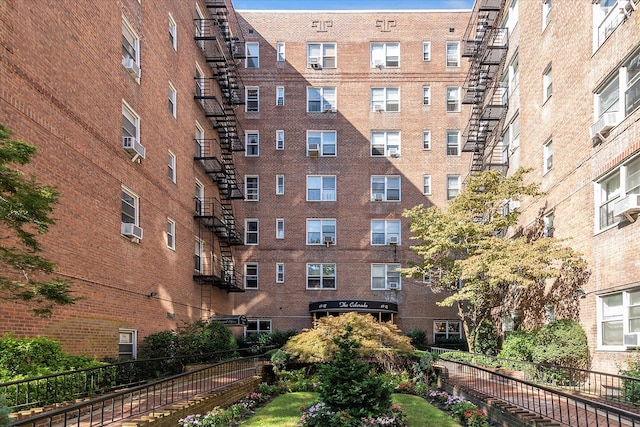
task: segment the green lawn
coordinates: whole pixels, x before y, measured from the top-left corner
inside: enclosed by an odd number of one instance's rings
[[[241,427],[294,427],[302,413],[301,405],[312,405],[318,399],[318,394],[309,392],[296,392],[277,396],[274,400],[264,407],[260,408],[252,418],[242,423]],[[450,416],[431,405],[420,397],[406,394],[393,394],[393,403],[400,405],[407,414],[410,427],[461,427]]]

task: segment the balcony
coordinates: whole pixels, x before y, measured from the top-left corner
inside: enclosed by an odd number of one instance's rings
[[[194,256],[194,270],[193,279],[203,285],[210,285],[229,292],[244,292],[243,285],[243,276],[234,268],[233,264],[222,261],[218,261],[212,256],[210,260],[206,260],[199,256]]]
[[[244,230],[237,222],[230,207],[224,206],[217,198],[206,198],[204,199],[194,198],[194,218],[220,238],[232,245],[242,245],[244,242]]]

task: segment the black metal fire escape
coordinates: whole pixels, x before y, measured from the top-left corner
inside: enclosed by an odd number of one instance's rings
[[[244,103],[244,91],[235,62],[245,57],[244,42],[233,36],[229,24],[227,7],[223,0],[206,0],[206,5],[212,18],[207,19],[196,19],[196,34],[194,39],[202,48],[207,62],[212,70],[214,78],[195,77],[195,92],[194,99],[199,102],[218,134],[218,139],[196,140],[194,159],[217,185],[219,198],[196,199],[194,217],[204,229],[217,237],[220,253],[220,260],[216,261],[214,256],[210,263],[204,265],[194,275],[194,279],[205,285],[215,286],[230,292],[243,292],[242,273],[236,269],[233,256],[233,246],[244,244],[244,233],[233,212],[232,200],[244,198],[243,191],[239,183],[233,157],[234,152],[244,151],[243,134],[234,109]]]
[[[505,0],[477,0],[465,35],[462,56],[470,59],[470,67],[464,86],[464,95],[462,103],[472,105],[470,120],[463,134],[465,141],[462,151],[473,153],[471,168],[471,174],[498,167],[504,169],[507,165],[501,160],[500,133],[502,123],[506,115],[508,103],[506,87],[501,86],[501,79],[508,47],[508,29],[500,27]]]

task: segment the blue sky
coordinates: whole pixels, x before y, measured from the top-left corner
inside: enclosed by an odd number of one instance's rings
[[[376,9],[374,10],[413,9],[471,9],[473,5],[473,0],[232,0],[235,9],[272,10],[363,10]]]

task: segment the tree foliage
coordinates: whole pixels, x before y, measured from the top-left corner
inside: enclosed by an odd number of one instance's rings
[[[396,325],[375,321],[371,315],[363,315],[352,312],[339,316],[329,316],[321,318],[313,329],[306,330],[290,339],[283,348],[294,357],[302,361],[315,362],[326,362],[334,359],[339,349],[335,341],[343,335],[346,328],[350,329],[350,338],[359,344],[358,351],[360,357],[374,357],[391,349],[409,352],[413,350],[409,337],[403,335]]]
[[[0,298],[28,304],[36,315],[43,316],[50,315],[54,306],[72,304],[78,299],[73,297],[66,281],[49,278],[57,266],[38,254],[43,250],[37,238],[46,232],[55,221],[51,216],[59,195],[55,187],[38,183],[34,176],[27,176],[16,166],[25,166],[31,161],[38,148],[21,141],[12,139],[12,132],[0,124],[0,240]]]
[[[439,305],[456,307],[469,345],[469,351],[473,351],[478,328],[486,318],[499,320],[503,315],[517,310],[522,313],[524,323],[533,328],[539,327],[544,320],[545,308],[552,304],[556,309],[556,317],[576,318],[577,314],[577,289],[585,282],[589,275],[586,265],[579,254],[559,240],[543,236],[543,209],[534,224],[525,229],[516,229],[519,217],[518,209],[507,209],[510,203],[514,205],[529,197],[543,196],[537,184],[525,184],[524,180],[527,170],[521,169],[506,178],[500,172],[491,170],[469,178],[463,191],[444,208],[417,206],[403,213],[410,219],[410,228],[417,243],[411,249],[422,259],[419,264],[404,269],[404,274],[416,277],[429,274],[432,278],[430,286],[443,295]],[[510,230],[512,235],[504,238]]]

